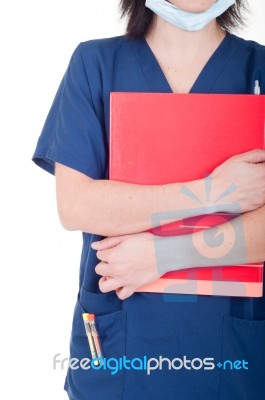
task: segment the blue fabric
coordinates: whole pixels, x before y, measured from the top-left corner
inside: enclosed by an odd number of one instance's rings
[[[265,297],[255,299],[208,296],[186,296],[137,293],[122,302],[113,292],[104,294],[98,288],[98,275],[93,271],[97,262],[96,253],[89,244],[104,237],[83,232],[83,245],[80,267],[80,284],[74,313],[70,346],[70,357],[84,358],[91,357],[81,315],[83,311],[95,314],[104,356],[108,358],[126,355],[128,359],[145,356],[150,357],[182,358],[186,355],[189,359],[209,357],[222,364],[227,360],[246,360],[249,364],[249,369],[228,370],[217,367],[213,370],[155,370],[148,376],[145,371],[123,370],[112,376],[109,370],[68,370],[65,387],[71,400],[139,400],[143,399],[192,400],[265,400]],[[130,39],[121,36],[107,39],[93,40],[80,43],[74,51],[45,123],[32,158],[35,163],[53,175],[55,160],[95,179],[108,179],[109,111],[109,95],[110,91],[131,92],[172,92],[166,79],[150,48],[144,38]],[[244,40],[228,33],[193,85],[190,93],[253,93],[255,79],[260,80],[261,92],[265,94],[265,48],[257,43]]]

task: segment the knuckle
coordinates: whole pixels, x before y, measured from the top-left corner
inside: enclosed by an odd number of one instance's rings
[[[96,255],[98,259],[101,259],[102,254],[101,250],[97,250]]]
[[[103,281],[101,278],[99,281],[99,288],[101,291],[102,292],[106,292],[105,285],[104,286]]]
[[[125,300],[128,296],[127,290],[123,288],[124,289],[120,292],[119,292],[118,296],[121,300]]]
[[[119,292],[117,292],[117,296],[120,300],[124,300],[125,299],[123,293]]]
[[[99,274],[101,273],[101,263],[100,263],[96,265],[95,270],[96,273]]]
[[[129,297],[133,294],[134,291],[129,287],[125,287],[122,293],[122,298],[123,300]]]

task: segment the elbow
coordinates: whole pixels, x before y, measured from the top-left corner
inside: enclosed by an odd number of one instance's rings
[[[61,225],[65,230],[70,231],[76,231],[78,230],[77,227],[70,223],[65,219],[63,219],[59,217]]]
[[[57,203],[57,209],[60,222],[63,228],[68,231],[79,231],[97,235],[104,236],[105,230],[105,226],[100,226],[99,222],[92,214],[88,216],[88,212],[84,218],[80,213],[80,209],[76,201],[72,201],[65,198]]]
[[[109,225],[100,220],[94,218],[92,214],[89,219],[87,215],[85,220],[80,218],[80,217],[76,211],[75,205],[68,203],[69,204],[64,203],[58,205],[58,214],[60,222],[63,228],[68,231],[79,231],[87,233],[106,237],[109,236],[113,236],[114,234],[113,230],[110,229]]]
[[[75,220],[73,217],[73,209],[72,205],[65,202],[62,203],[58,203],[57,205],[57,209],[59,218],[59,220],[63,228],[68,231],[74,231],[78,230],[78,228]]]
[[[84,226],[84,222],[88,225],[87,229],[91,229],[90,224],[87,224],[87,220],[91,221],[94,215],[83,205],[86,204],[86,197],[87,189],[90,183],[94,182],[94,180],[75,170],[62,164],[56,162],[55,166],[56,184],[56,190],[57,210],[60,222],[64,229],[70,231],[83,231]]]

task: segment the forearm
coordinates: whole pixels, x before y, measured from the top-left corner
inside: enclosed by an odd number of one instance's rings
[[[64,227],[69,230],[78,230],[93,233],[104,236],[114,236],[142,232],[153,227],[152,217],[157,213],[163,212],[167,213],[173,210],[181,210],[181,217],[175,216],[174,220],[209,212],[219,211],[207,204],[198,212],[197,201],[183,193],[183,183],[176,183],[161,185],[139,185],[107,180],[92,180],[88,178],[83,174],[69,168],[67,170],[67,176],[65,173],[66,167],[56,164],[56,187],[59,216]],[[186,188],[195,193],[198,198],[205,198],[205,189],[203,180],[196,180],[184,184]]]
[[[205,231],[196,232],[192,235],[187,235],[171,237],[155,237],[156,258],[158,271],[164,273],[173,270],[197,267],[245,264],[265,261],[265,205],[254,211],[249,212],[219,226],[218,231],[218,235],[223,234],[224,239],[221,244],[219,243],[216,228],[209,228],[205,237]]]

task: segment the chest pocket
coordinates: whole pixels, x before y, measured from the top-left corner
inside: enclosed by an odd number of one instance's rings
[[[91,368],[87,369],[79,368],[75,370],[68,368],[64,389],[68,392],[70,398],[77,399],[110,399],[121,400],[123,397],[123,390],[124,370],[120,369],[116,360],[120,357],[124,356],[125,352],[126,322],[126,311],[122,309],[122,303],[117,296],[110,293],[94,293],[81,289],[75,306],[70,347],[70,358],[79,360],[92,359],[92,357],[86,334],[82,316],[83,313],[93,313],[96,315],[95,320],[103,357],[108,358],[108,368],[104,368],[104,364],[100,369]]]

